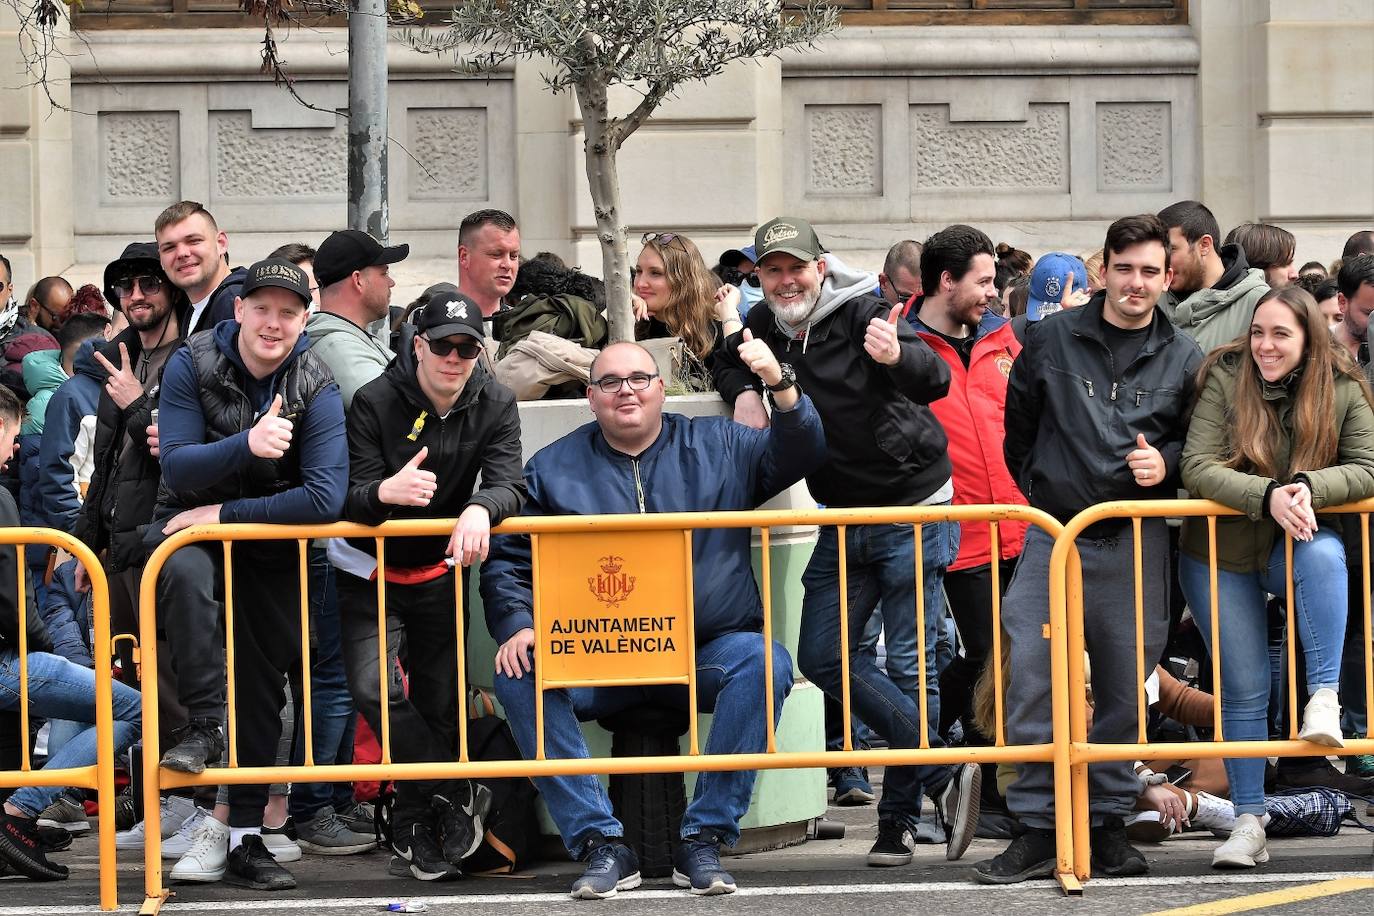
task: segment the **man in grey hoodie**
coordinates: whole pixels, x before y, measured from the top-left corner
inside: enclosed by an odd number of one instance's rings
[[[1217,239],[1221,238],[1219,226],[1212,212],[1200,202],[1188,200],[1172,204],[1157,215],[1170,232],[1170,264],[1174,274],[1167,296],[1159,300],[1175,325],[1195,340],[1204,353],[1234,340],[1248,330],[1256,304],[1269,289],[1262,270],[1250,268],[1239,244],[1216,246]]]

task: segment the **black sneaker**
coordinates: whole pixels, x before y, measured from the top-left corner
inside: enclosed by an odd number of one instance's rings
[[[981,767],[976,763],[967,763],[955,767],[948,783],[933,800],[939,820],[945,829],[947,847],[946,858],[951,861],[961,859],[974,837],[978,823],[981,800]]]
[[[1277,790],[1290,789],[1327,788],[1350,795],[1374,800],[1374,778],[1361,777],[1341,772],[1324,757],[1307,758],[1283,758],[1277,770],[1274,780]]]
[[[462,870],[445,859],[430,827],[424,824],[412,824],[404,827],[398,827],[393,838],[392,845],[394,854],[387,869],[391,875],[414,878],[423,881],[448,881],[462,878]]]
[[[222,729],[218,721],[207,719],[195,719],[177,733],[178,744],[165,753],[161,761],[161,766],[172,770],[194,774],[202,773],[207,765],[219,761],[224,750],[224,738]]]
[[[240,844],[228,853],[223,880],[226,884],[258,890],[288,890],[296,887],[296,881],[290,872],[278,862],[267,848],[261,836],[254,834],[245,835]]]
[[[466,799],[461,802],[454,802],[436,794],[432,800],[445,859],[455,865],[475,853],[481,844],[484,836],[484,821],[492,803],[492,794],[488,788],[475,781],[467,780],[466,785]]]
[[[719,840],[710,834],[700,834],[684,839],[674,851],[673,881],[677,886],[690,889],[692,894],[706,896],[733,893],[736,889],[735,879],[721,866],[719,854]]]
[[[0,813],[0,859],[15,872],[36,881],[65,880],[69,875],[67,867],[48,860],[33,819],[17,817]]]
[[[575,899],[593,900],[614,897],[618,891],[636,888],[642,883],[638,860],[634,852],[619,837],[599,838],[593,842],[585,858],[586,866],[582,875],[572,885],[570,896]]]
[[[73,835],[62,827],[51,827],[39,824],[36,828],[35,833],[45,852],[56,852],[66,850],[72,845]]]
[[[1015,827],[1016,836],[1006,850],[992,859],[977,863],[974,867],[974,877],[977,882],[985,884],[1012,884],[1035,878],[1049,877],[1054,874],[1057,862],[1056,837],[1054,830],[1019,826]]]
[[[334,809],[335,813],[348,829],[356,833],[375,836],[375,812],[373,806],[365,803],[353,802],[344,805],[336,805]]]
[[[877,839],[867,855],[867,865],[874,867],[890,867],[907,865],[912,861],[913,855],[912,849],[906,840],[907,826],[902,822],[891,819],[879,819]]]
[[[1133,847],[1128,840],[1123,820],[1119,817],[1105,817],[1103,824],[1090,829],[1091,863],[1093,872],[1112,877],[1142,876],[1150,870],[1143,854]]]

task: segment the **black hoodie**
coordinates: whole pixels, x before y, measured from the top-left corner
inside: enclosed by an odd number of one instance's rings
[[[477,362],[458,400],[446,417],[440,417],[417,383],[413,344],[414,327],[403,325],[396,357],[381,376],[358,389],[348,414],[349,488],[344,511],[345,519],[373,526],[392,518],[456,518],[468,505],[483,505],[490,513],[492,526],[519,512],[527,496],[522,471],[519,415],[515,395],[492,377],[481,362]],[[409,462],[423,446],[429,449],[421,468],[436,473],[437,491],[427,507],[387,505],[378,498],[379,484]],[[388,565],[411,567],[430,566],[444,560],[449,536],[425,538],[395,538],[388,542]],[[374,539],[350,539],[351,546],[375,556]],[[480,470],[483,485],[473,491]]]

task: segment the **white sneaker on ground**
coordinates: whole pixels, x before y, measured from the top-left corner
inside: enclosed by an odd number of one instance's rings
[[[201,820],[210,814],[205,809],[195,808],[172,835],[164,839],[161,846],[161,858],[171,860],[178,860],[189,851],[194,842],[195,833],[200,824]]]
[[[1314,692],[1304,710],[1302,726],[1298,736],[1300,740],[1305,740],[1321,745],[1339,748],[1344,747],[1340,721],[1341,715],[1339,700],[1335,691],[1329,688],[1321,688]]]
[[[1198,792],[1193,794],[1196,800],[1196,810],[1189,820],[1194,827],[1211,830],[1217,836],[1228,836],[1234,828],[1236,821],[1235,807],[1230,800],[1220,798],[1204,792]]]
[[[207,883],[221,880],[225,871],[231,832],[228,826],[220,822],[207,812],[199,818],[192,835],[190,847],[172,869],[169,876],[172,881],[181,881]]]
[[[274,828],[264,825],[261,829],[261,836],[264,846],[278,863],[289,863],[299,861],[302,856],[302,849],[294,835],[296,831],[289,817],[280,827]]]
[[[191,799],[179,796],[164,796],[160,803],[160,832],[164,841],[175,834],[178,830],[197,809]],[[142,849],[145,841],[145,823],[141,820],[130,829],[116,833],[116,848],[123,850]]]
[[[1225,869],[1252,868],[1269,860],[1269,855],[1267,851],[1265,830],[1258,816],[1251,814],[1242,814],[1237,817],[1229,838],[1214,851],[1212,864],[1213,868]]]

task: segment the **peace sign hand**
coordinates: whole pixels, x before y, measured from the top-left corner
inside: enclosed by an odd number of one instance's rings
[[[132,371],[131,363],[126,344],[120,341],[119,347],[121,358],[121,367],[116,367],[98,350],[93,351],[93,355],[109,375],[104,389],[120,409],[125,410],[144,393],[142,384]]]

